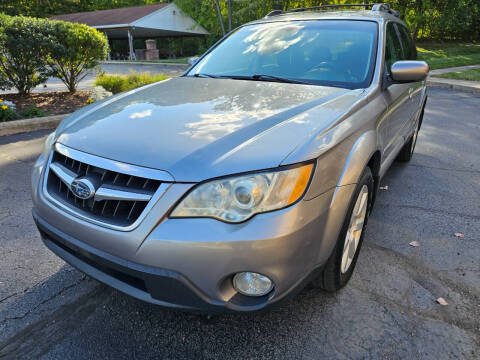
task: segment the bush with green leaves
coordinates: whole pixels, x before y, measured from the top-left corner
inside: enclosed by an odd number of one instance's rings
[[[15,87],[20,94],[27,94],[36,86],[46,81],[51,71],[47,65],[47,58],[49,50],[51,46],[51,40],[46,33],[48,20],[29,18],[20,16],[16,17],[11,17],[0,14],[0,80],[0,86],[3,88]]]
[[[88,71],[98,65],[98,61],[106,59],[108,52],[108,42],[105,36],[97,30],[82,24],[31,18],[20,16],[12,17],[0,14],[0,88],[6,89],[14,86],[20,94],[27,94],[36,86],[45,82],[49,76],[57,77],[64,82],[70,92],[75,92],[78,82],[85,77]]]
[[[108,42],[105,36],[97,30],[86,25],[60,21],[50,21],[49,25],[51,32],[51,36],[55,39],[49,50],[48,65],[52,71],[52,75],[62,80],[70,92],[75,92],[78,84],[88,73],[88,70],[92,69],[97,66],[99,61],[106,59],[108,52]]]
[[[24,118],[30,118],[41,117],[45,117],[46,115],[42,110],[37,107],[33,106],[24,111],[22,114]]]
[[[95,85],[101,86],[106,90],[116,94],[120,92],[126,91],[152,83],[164,80],[169,77],[161,74],[152,75],[147,72],[145,73],[132,73],[128,75],[119,75],[99,74],[96,79]]]

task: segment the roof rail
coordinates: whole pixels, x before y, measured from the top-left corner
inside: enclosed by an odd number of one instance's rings
[[[381,11],[386,12],[395,16],[399,18],[399,13],[391,8],[389,4],[382,3],[368,4],[348,4],[326,5],[314,6],[312,7],[296,8],[285,11],[281,10],[274,10],[267,14],[266,18],[282,15],[282,14],[300,12],[316,10],[325,10],[341,8],[350,7],[359,7],[367,9],[369,8],[373,11]]]
[[[392,9],[390,5],[389,4],[381,3],[379,4],[374,4],[372,7],[372,11],[384,11],[394,16],[399,17],[399,12]]]

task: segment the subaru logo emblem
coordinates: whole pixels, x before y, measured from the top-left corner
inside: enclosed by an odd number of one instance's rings
[[[91,181],[89,179],[85,178],[81,178],[74,180],[70,186],[70,189],[75,196],[80,199],[85,200],[86,200],[92,197],[95,193],[95,188]]]

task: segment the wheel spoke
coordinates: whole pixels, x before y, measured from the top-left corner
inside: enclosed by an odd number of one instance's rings
[[[358,195],[353,209],[345,239],[341,262],[341,272],[346,273],[352,263],[358,248],[359,243],[362,233],[368,207],[368,186],[363,185]]]

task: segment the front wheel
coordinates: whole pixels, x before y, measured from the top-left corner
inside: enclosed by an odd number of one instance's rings
[[[374,183],[372,174],[370,168],[366,167],[357,185],[353,195],[336,245],[328,261],[322,274],[318,279],[314,280],[314,285],[318,286],[327,291],[336,291],[346,285],[352,275],[363,240],[364,230],[367,224],[369,214],[372,201],[372,197],[374,189]]]

